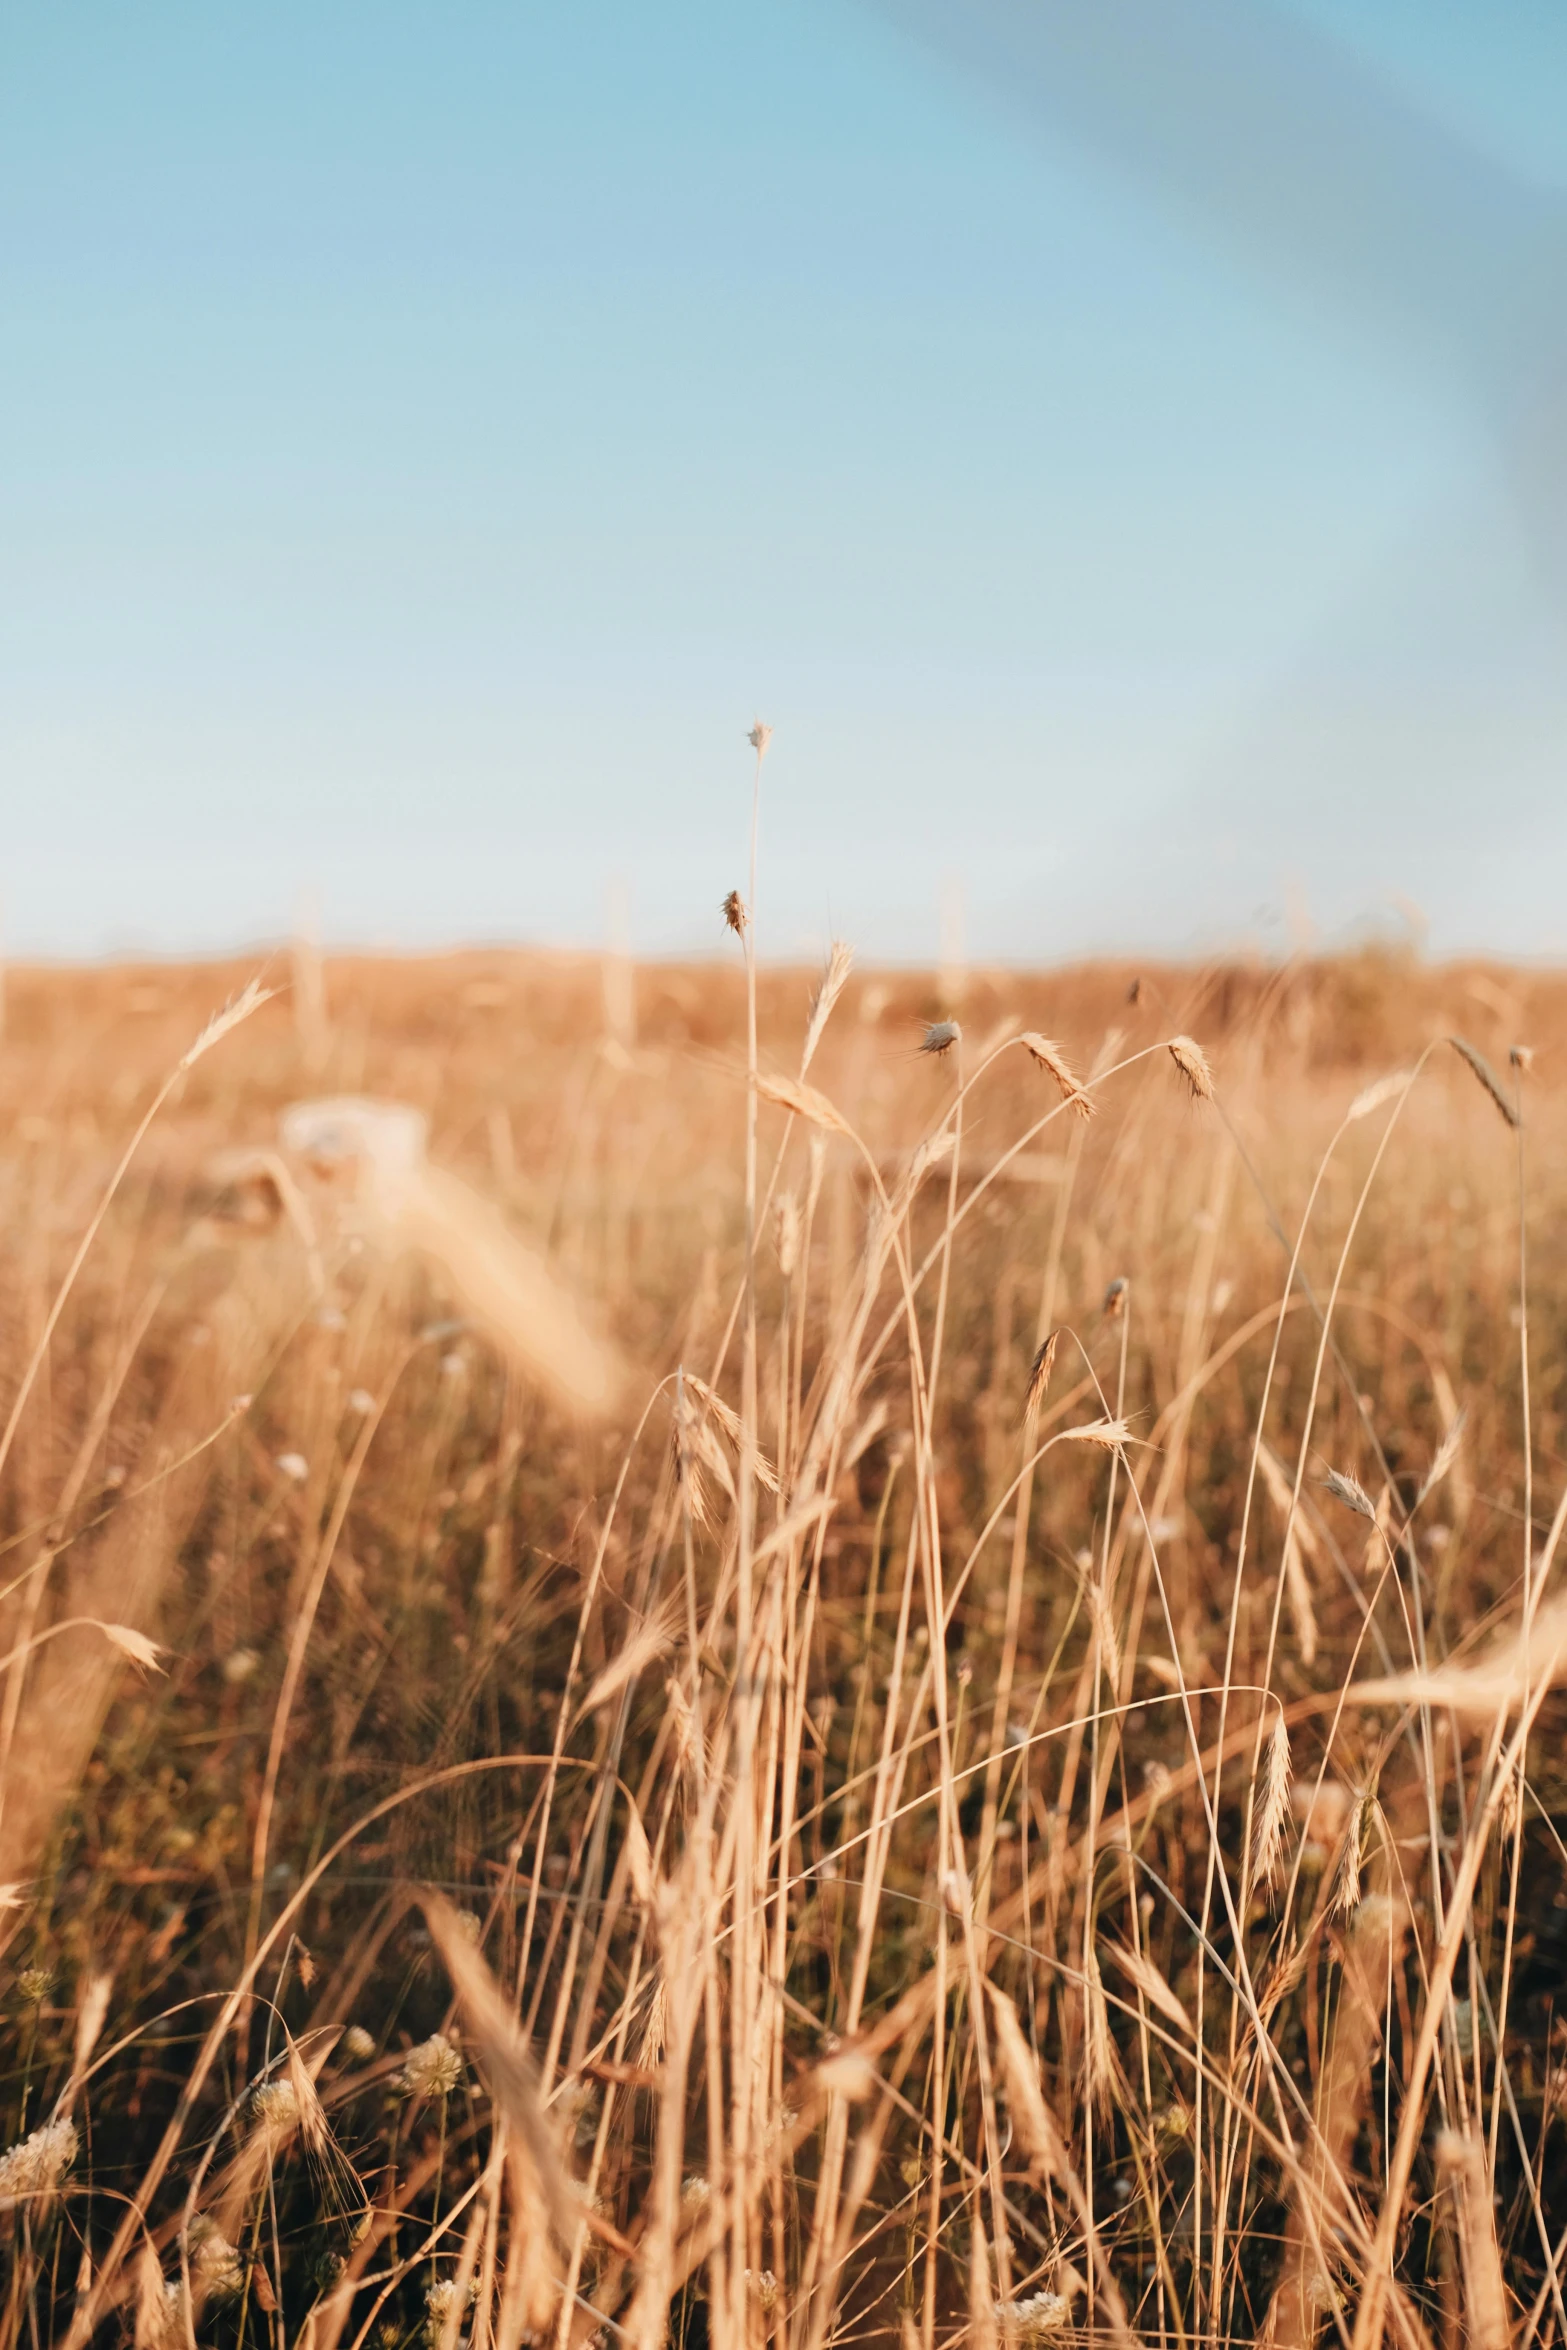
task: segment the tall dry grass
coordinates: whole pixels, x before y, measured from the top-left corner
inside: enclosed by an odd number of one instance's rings
[[[61,2341],[484,2345],[1141,2342],[1549,2343],[1567,2337],[1561,1986],[1567,1941],[1559,1544],[1566,1510],[1561,982],[1373,957],[1287,968],[967,976],[960,1036],[921,1039],[952,1010],[917,976],[758,969],[746,900],[723,967],[628,972],[522,955],[307,968],[307,1017],[282,992],[179,1065],[246,971],[10,972],[0,1084],[0,1407],[10,1424],[0,1486],[0,1880],[4,1880],[3,2349]]]

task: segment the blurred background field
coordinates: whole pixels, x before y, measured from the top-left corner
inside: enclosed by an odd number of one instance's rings
[[[744,1432],[746,989],[742,962],[673,966],[515,952],[320,962],[300,949],[268,1001],[183,1076],[131,1160],[51,1329],[51,1309],[131,1133],[203,1024],[254,967],[11,968],[0,1057],[0,1412],[21,1397],[4,1464],[0,2111],[10,2158],[4,2339],[443,2340],[703,2340],[1302,2339],[1355,2312],[1429,1971],[1465,1838],[1490,1831],[1389,2274],[1400,2338],[1559,2339],[1567,1717],[1547,1698],[1513,1810],[1476,1826],[1495,1750],[1460,1712],[1339,1701],[1347,1683],[1449,1657],[1512,1622],[1564,1482],[1567,979],[1381,954],[1288,965],[850,974],[808,1078],[860,1139],[761,1102],[755,1429]],[[279,1137],[289,1105],[346,1096],[407,1105],[428,1120],[428,1155],[549,1271],[614,1388],[590,1408],[486,1317],[471,1263],[357,1228],[326,1155]],[[1328,1158],[1284,1316],[1285,1267],[1323,1158],[1354,1098],[1457,1032],[1524,1105],[1523,1141],[1445,1040],[1411,1088],[1355,1120]],[[818,973],[767,969],[758,980],[759,1068],[793,1074]],[[1281,1875],[1247,1860],[1278,1711],[1291,1739]],[[916,1272],[924,1404],[875,1200],[882,1185]],[[1055,1039],[1098,1107],[1084,1120],[1012,1036]],[[1531,1458],[1522,1441],[1519,1183],[1528,1242]],[[1218,1099],[1197,1098],[1163,1047],[1176,1034],[1202,1045]],[[1273,1985],[1264,2064],[1235,1971]],[[1049,1434],[1109,1419],[1129,1435],[1060,1445],[1017,1481]],[[476,1953],[518,2040],[487,2013],[456,1945]],[[1030,1362],[1060,1329],[1049,1393],[1026,1414]],[[1323,1493],[1328,1468],[1358,1481],[1372,1521]],[[961,1074],[971,1082],[956,1149],[935,1149]],[[1352,1226],[1319,1380],[1317,1318]],[[102,1623],[157,1642],[159,1667],[139,1668]],[[961,1047],[921,1053],[927,1022],[954,1015]],[[1275,2143],[1294,2092],[1298,2151]]]

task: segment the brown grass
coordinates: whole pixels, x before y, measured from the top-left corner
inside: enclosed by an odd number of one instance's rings
[[[0,1472],[0,2027],[1,2343],[578,2345],[1289,2341],[1545,2343],[1567,2339],[1562,1984],[1567,1944],[1559,1542],[1567,1519],[1563,1062],[1567,980],[1363,958],[1297,967],[969,975],[953,1051],[916,1050],[943,1008],[919,975],[757,970],[747,922],[725,963],[688,971],[494,953],[413,964],[293,957],[298,985],[189,1050],[250,970],[9,971],[0,1086]],[[364,1098],[419,1114],[378,1127]]]

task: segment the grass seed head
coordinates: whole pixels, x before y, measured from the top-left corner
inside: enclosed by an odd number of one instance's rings
[[[115,1647],[141,1669],[151,1671],[161,1671],[159,1646],[146,1635],[133,1627],[117,1623],[103,1622],[100,1628]]]
[[[1254,1881],[1260,1885],[1270,1884],[1276,1876],[1284,1850],[1284,1826],[1289,1814],[1291,1795],[1291,1761],[1288,1729],[1282,1710],[1276,1713],[1269,1739],[1262,1784],[1254,1815],[1252,1866]]]
[[[1346,1506],[1374,1524],[1377,1516],[1376,1506],[1365,1490],[1353,1476],[1330,1469],[1323,1480],[1326,1490]]]
[[[955,1019],[943,1019],[930,1023],[927,1027],[919,1049],[921,1053],[941,1058],[962,1041],[962,1027]]]
[[[773,735],[773,727],[757,718],[745,738],[757,754],[759,762],[766,754]]]
[[[1345,1115],[1345,1123],[1355,1122],[1369,1115],[1388,1102],[1403,1095],[1413,1081],[1413,1071],[1400,1071],[1385,1076],[1368,1085],[1354,1097]]]
[[[811,1002],[799,1073],[803,1079],[811,1063],[833,1009],[846,983],[853,965],[853,949],[843,942],[834,940],[829,955]]]
[[[1210,1066],[1201,1047],[1190,1037],[1182,1034],[1168,1040],[1167,1048],[1174,1063],[1186,1081],[1194,1098],[1211,1101],[1216,1097]]]
[[[1025,1394],[1024,1415],[1026,1421],[1036,1417],[1048,1389],[1053,1372],[1061,1334],[1058,1328],[1051,1332],[1038,1349],[1030,1367]]]
[[[722,903],[720,909],[727,928],[737,936],[743,936],[749,920],[748,911],[739,889],[730,889]]]
[[[1484,1055],[1466,1039],[1453,1034],[1449,1039],[1450,1044],[1469,1067],[1510,1127],[1516,1128],[1520,1122],[1518,1112],[1496,1073]]]
[[[1022,1036],[1021,1041],[1033,1060],[1053,1078],[1064,1101],[1080,1118],[1087,1119],[1094,1115],[1095,1105],[1069,1066],[1058,1044],[1036,1031],[1028,1031]]]
[[[1068,1441],[1086,1442],[1104,1450],[1116,1450],[1131,1440],[1131,1431],[1125,1419],[1107,1417],[1063,1431],[1063,1438]]]

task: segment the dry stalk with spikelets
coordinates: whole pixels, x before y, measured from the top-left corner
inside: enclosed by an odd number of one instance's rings
[[[1541,2338],[1561,2321],[1554,2055],[1538,2022],[1557,1871],[1553,1692],[1565,1676],[1556,1471],[1519,1422],[1517,1159],[1489,1124],[1401,1074],[1456,1019],[1436,972],[1150,974],[1129,1046],[1124,973],[969,979],[962,1012],[982,1050],[902,1049],[928,1000],[896,974],[854,991],[836,949],[801,1021],[801,979],[756,961],[755,874],[731,905],[745,971],[639,974],[643,1050],[606,1060],[595,968],[334,968],[319,1101],[290,1105],[299,1049],[258,1000],[188,1054],[157,1139],[109,1191],[129,1131],[211,997],[171,999],[162,1059],[120,1006],[114,1051],[140,1091],[87,1090],[46,1037],[95,1034],[116,1000],[94,977],[54,1029],[13,972],[0,1152],[11,1431],[0,1484],[0,1844],[9,2340],[358,2344],[693,2343],[734,2350],[868,2338],[1202,2342]],[[1521,1144],[1533,1284],[1557,1277],[1553,1099],[1542,1076]],[[1223,1057],[1224,1115],[1195,1121],[1168,1075],[1215,1099],[1191,1026]],[[1532,1420],[1560,1400],[1536,1341]],[[1050,1034],[1099,1038],[1078,1076]],[[527,1000],[529,1052],[497,1008]],[[1526,1016],[1548,1042],[1545,981]]]

